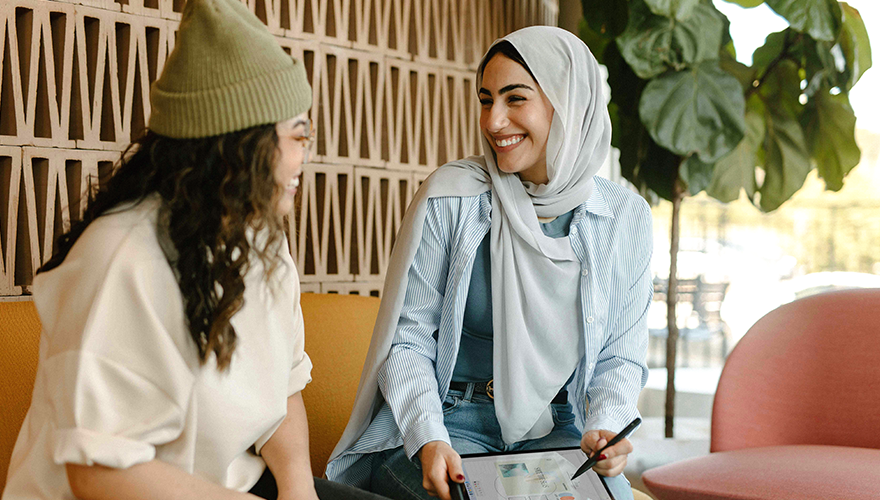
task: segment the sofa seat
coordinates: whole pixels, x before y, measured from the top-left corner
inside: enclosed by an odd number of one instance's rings
[[[858,500],[880,500],[880,450],[876,449],[821,445],[787,445],[720,452],[655,468],[645,472],[642,477],[654,496],[661,500],[824,500],[835,499]]]

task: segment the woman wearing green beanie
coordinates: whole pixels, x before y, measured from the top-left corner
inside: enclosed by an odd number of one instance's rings
[[[311,362],[304,351],[298,275],[282,228],[282,217],[291,210],[312,136],[307,114],[312,94],[302,63],[286,55],[259,20],[236,0],[188,0],[176,44],[152,90],[149,131],[125,153],[109,182],[90,199],[87,210],[56,243],[56,252],[34,279],[34,299],[43,325],[38,372],[31,406],[13,452],[3,499],[175,499],[180,498],[381,499],[376,495],[311,477],[306,416],[300,392],[310,380]]]

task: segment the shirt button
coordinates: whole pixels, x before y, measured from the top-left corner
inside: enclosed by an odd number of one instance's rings
[[[587,319],[587,323],[592,323],[594,320],[595,319],[591,316],[590,315]]]
[[[582,276],[586,277],[589,273],[588,269],[584,268],[581,272]]]
[[[589,369],[592,370],[594,366],[594,363],[590,362],[592,363],[589,363]]]
[[[570,234],[573,236],[577,234],[577,229],[576,227],[572,227],[570,230]]]

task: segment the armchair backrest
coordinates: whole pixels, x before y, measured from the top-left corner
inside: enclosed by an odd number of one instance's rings
[[[880,449],[880,307],[880,289],[861,289],[826,293],[801,299],[775,309],[758,321],[740,341],[728,357],[717,388],[712,417],[711,452],[766,446],[800,444],[849,446]]]

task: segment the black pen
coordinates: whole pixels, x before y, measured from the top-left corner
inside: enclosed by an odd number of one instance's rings
[[[599,461],[598,458],[604,450],[616,444],[620,441],[628,436],[641,423],[641,419],[637,417],[612,439],[601,449],[597,451],[580,467],[577,470],[571,478],[573,480],[591,468]]]

